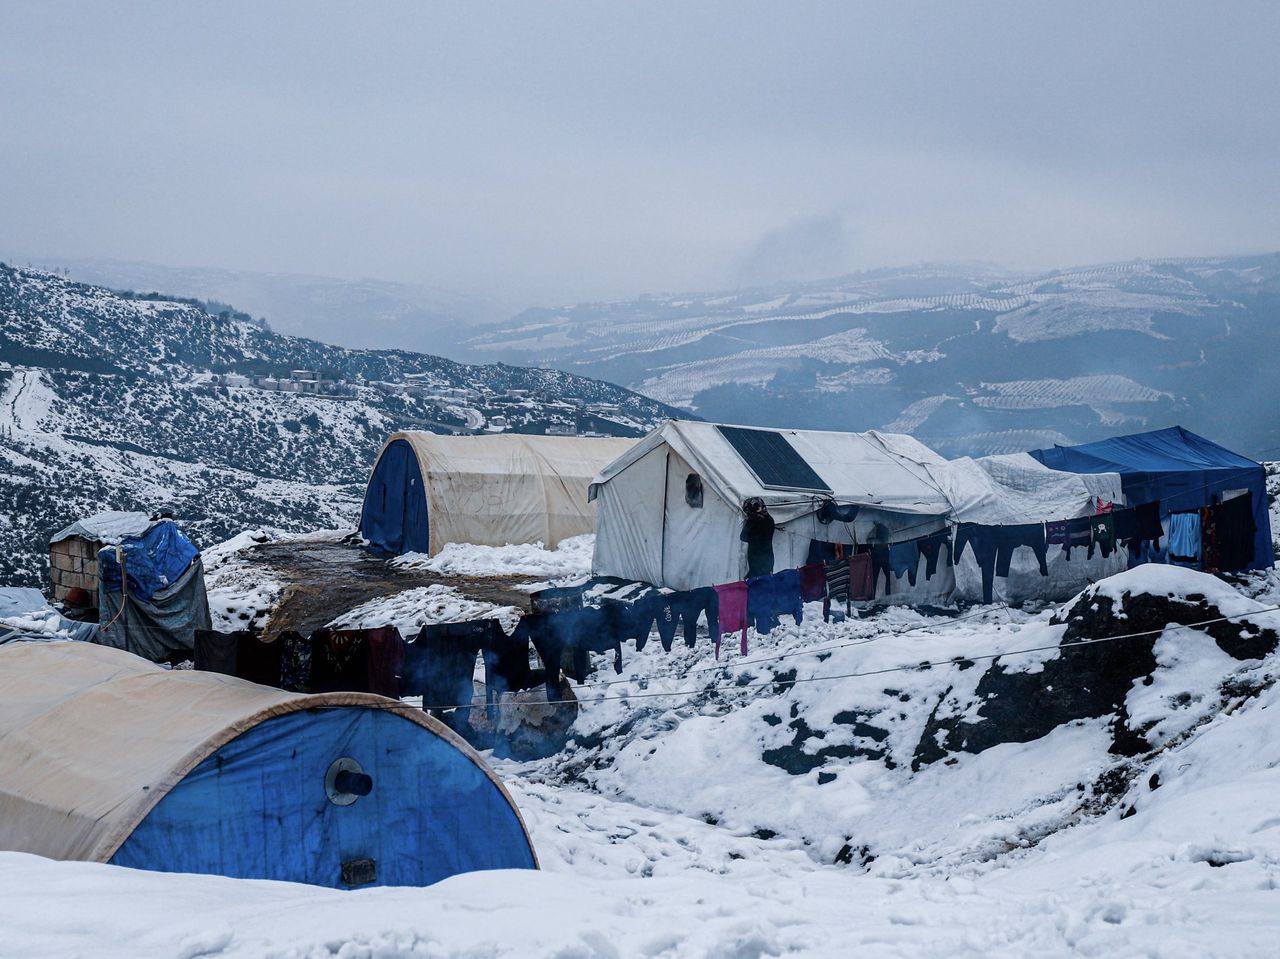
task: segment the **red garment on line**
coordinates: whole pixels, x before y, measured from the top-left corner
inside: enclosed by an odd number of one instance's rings
[[[821,562],[804,565],[799,568],[801,597],[804,602],[818,601],[827,598],[825,565]]]
[[[731,633],[741,629],[741,652],[744,656],[747,652],[747,628],[748,588],[745,581],[713,586],[718,596],[719,610],[718,625],[714,634],[716,657],[719,657],[722,633]]]
[[[869,601],[875,599],[875,580],[871,552],[853,554],[849,560],[850,575],[849,598],[854,601]]]

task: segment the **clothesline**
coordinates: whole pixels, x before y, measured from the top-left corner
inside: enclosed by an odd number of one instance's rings
[[[1171,630],[1194,629],[1222,622],[1228,622],[1280,610],[1280,605],[1273,605],[1248,612],[1223,616],[1187,624],[1170,624],[1160,628],[1104,637],[1096,637],[1001,651],[997,653],[963,654],[944,660],[926,661],[855,672],[783,679],[773,679],[756,683],[711,685],[698,689],[663,691],[644,690],[623,695],[594,697],[590,702],[615,701],[670,697],[690,697],[720,690],[733,691],[796,686],[804,683],[833,681],[920,670],[966,662],[989,661],[1005,657],[1045,651],[1065,649],[1158,635]],[[583,702],[577,699],[547,700],[547,705],[579,705]],[[472,704],[433,705],[424,703],[423,709],[446,710]],[[519,706],[524,704],[508,701],[494,704],[502,707]],[[389,704],[381,708],[398,708]]]

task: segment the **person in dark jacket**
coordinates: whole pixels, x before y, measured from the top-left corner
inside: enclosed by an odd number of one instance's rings
[[[739,540],[747,544],[747,578],[772,575],[774,566],[773,539],[774,531],[782,527],[777,525],[760,497],[750,497],[743,503],[744,521]]]

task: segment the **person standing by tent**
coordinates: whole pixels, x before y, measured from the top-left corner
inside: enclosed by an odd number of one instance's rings
[[[773,536],[776,529],[782,528],[775,523],[764,502],[760,497],[750,497],[743,504],[744,519],[740,540],[747,544],[747,578],[771,575],[774,570]]]

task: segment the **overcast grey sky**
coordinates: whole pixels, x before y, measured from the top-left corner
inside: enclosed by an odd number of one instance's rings
[[[929,260],[980,259],[1017,267],[1059,266],[1119,258],[1280,250],[1280,3],[533,3],[32,3],[0,2],[0,250],[416,281],[539,303],[731,285]]]

